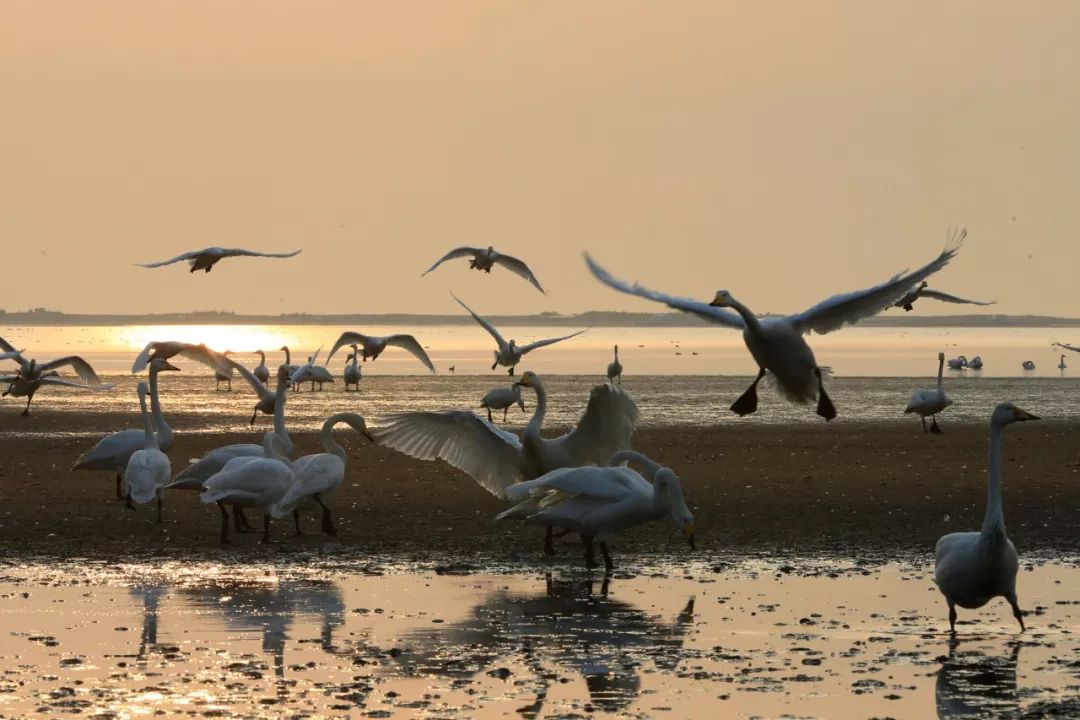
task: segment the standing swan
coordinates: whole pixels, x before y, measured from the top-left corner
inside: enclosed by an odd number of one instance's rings
[[[916,392],[910,400],[904,414],[914,413],[920,416],[924,433],[928,432],[925,419],[929,415],[932,419],[932,424],[929,431],[935,434],[943,433],[936,420],[936,414],[942,411],[954,402],[946,395],[943,385],[943,373],[945,358],[944,353],[939,352],[938,358],[939,362],[939,368],[937,378],[937,388],[933,390],[924,390]]]
[[[623,369],[618,356],[618,345],[614,345],[614,360],[607,366],[607,377],[609,381],[617,381],[621,385],[621,376]]]
[[[1067,367],[1065,360],[1065,355],[1061,353],[1059,365],[1057,366],[1059,370],[1064,371]]]
[[[148,391],[146,382],[139,382],[138,391],[141,413],[144,428],[143,448],[136,451],[130,456],[125,472],[129,508],[132,502],[143,504],[157,497],[157,523],[162,523],[162,495],[164,487],[169,481],[171,477],[170,461],[167,455],[159,449],[146,401]]]
[[[374,440],[366,428],[363,416],[347,412],[333,415],[324,421],[320,434],[320,440],[326,452],[304,456],[292,462],[294,481],[282,498],[269,509],[274,518],[281,518],[294,513],[297,535],[301,534],[299,523],[299,508],[307,501],[313,500],[322,510],[322,532],[336,538],[337,533],[332,520],[331,510],[325,503],[326,497],[337,489],[344,478],[348,456],[344,448],[335,441],[332,433],[334,426],[345,422],[369,439]]]
[[[917,283],[941,269],[955,256],[960,246],[960,240],[954,239],[934,260],[915,271],[897,275],[871,288],[831,297],[803,312],[786,316],[758,317],[726,290],[718,291],[710,303],[664,294],[617,279],[585,254],[586,263],[596,278],[615,290],[652,300],[720,325],[743,331],[744,341],[760,370],[749,388],[731,405],[731,410],[742,417],[755,412],[758,404],[757,385],[769,372],[774,377],[778,390],[790,401],[807,405],[817,399],[817,414],[829,421],[838,414],[823,386],[822,372],[804,335],[814,332],[824,334],[882,312],[905,294]],[[722,308],[733,308],[735,313]]]
[[[279,454],[280,437],[273,430],[265,434],[263,440],[264,456],[258,458],[238,457],[231,460],[217,473],[204,482],[205,491],[199,496],[203,503],[217,503],[221,513],[221,542],[226,545],[230,542],[228,531],[229,520],[225,505],[262,508],[264,512],[264,522],[263,543],[270,543],[270,507],[281,499],[295,479],[290,461]]]
[[[266,357],[264,351],[260,350],[255,351],[260,357],[260,361],[259,365],[255,367],[252,373],[259,381],[265,385],[268,384],[270,376],[269,370],[266,364]]]
[[[357,344],[351,345],[353,352],[348,355],[346,360],[346,364],[343,371],[344,387],[345,392],[349,391],[349,386],[353,385],[356,391],[359,392],[359,386],[362,376],[361,370],[358,361],[359,354]]]
[[[1012,423],[1040,419],[1010,403],[1002,403],[995,408],[991,420],[987,505],[982,530],[978,532],[954,533],[946,535],[938,540],[935,550],[935,581],[948,603],[950,628],[955,633],[956,605],[969,609],[981,608],[996,596],[1003,596],[1009,603],[1023,632],[1025,628],[1021,611],[1017,603],[1016,582],[1018,559],[1015,547],[1006,535],[1001,496],[1001,468],[1002,434],[1005,426]]]

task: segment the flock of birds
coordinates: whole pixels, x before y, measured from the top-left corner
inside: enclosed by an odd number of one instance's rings
[[[497,516],[545,528],[544,553],[552,554],[555,531],[581,536],[588,568],[596,565],[594,543],[598,543],[607,571],[613,568],[607,538],[630,527],[668,517],[694,547],[694,522],[677,473],[632,449],[632,436],[639,419],[637,404],[624,389],[617,345],[604,382],[592,388],[578,424],[560,437],[545,437],[542,432],[549,399],[539,375],[527,370],[511,386],[494,388],[480,401],[487,419],[471,411],[401,412],[379,418],[370,428],[360,414],[345,412],[325,418],[319,436],[325,452],[298,457],[284,418],[288,393],[308,381],[313,385],[332,380],[313,354],[304,364],[293,364],[288,347],[273,390],[264,352],[254,370],[206,346],[172,341],[149,342],[133,363],[132,373],[147,372],[147,381],[137,384],[142,426],[107,435],[79,457],[72,469],[114,472],[117,496],[130,507],[155,501],[161,523],[165,490],[198,490],[202,501],[220,508],[220,541],[230,543],[230,527],[239,532],[253,530],[243,511],[261,510],[263,541],[270,541],[271,520],[292,517],[298,534],[303,513],[320,513],[322,533],[337,535],[328,499],[344,480],[348,456],[332,433],[342,423],[378,444],[424,461],[442,460],[464,472],[495,496],[514,504]],[[927,288],[927,279],[955,259],[967,231],[953,232],[944,250],[927,264],[863,290],[835,295],[802,312],[784,316],[760,316],[724,289],[707,302],[666,294],[618,279],[586,253],[585,262],[595,278],[613,289],[690,313],[722,327],[740,330],[759,371],[752,384],[729,408],[741,417],[757,411],[757,386],[766,379],[790,402],[811,405],[828,422],[838,413],[825,388],[825,369],[819,366],[805,336],[832,332],[896,306],[908,311],[921,299],[987,305]],[[1006,598],[1023,630],[1016,592],[1017,552],[1005,532],[1001,495],[1001,435],[1006,425],[1039,418],[1009,403],[1001,403],[991,415],[987,508],[981,531],[944,535],[936,545],[935,579],[949,606],[950,627],[955,631],[956,607],[979,608],[997,596]],[[219,446],[174,475],[168,454],[175,439],[162,411],[157,374],[179,369],[170,362],[179,356],[211,367],[220,383],[240,374],[258,395],[251,422],[261,413],[273,416],[273,428],[257,443]],[[108,388],[84,359],[74,355],[39,364],[0,338],[0,360],[15,360],[19,369],[1,379],[10,395],[27,397],[26,415],[35,391],[43,385],[72,385],[100,390]],[[389,346],[410,352],[434,374],[434,364],[415,337],[404,333],[382,337],[343,331],[327,357],[348,346],[344,385],[359,389],[361,361],[375,361]],[[503,365],[512,378],[524,356],[534,350],[575,337],[586,330],[518,346],[454,295],[454,299],[496,340],[493,369]],[[491,248],[460,247],[440,258],[424,274],[455,258],[470,258],[470,267],[488,273],[497,266],[513,272],[545,292],[527,263]],[[952,403],[943,386],[944,354],[938,354],[937,388],[915,393],[905,411],[920,416],[925,432],[941,433],[936,416]],[[187,260],[191,270],[210,270],[221,259],[246,256],[286,258],[300,253],[263,253],[240,249],[209,248],[144,266],[153,268]],[[495,425],[491,410],[525,409],[524,391],[535,393],[535,407],[520,436]],[[59,368],[72,368],[81,382],[58,377]]]

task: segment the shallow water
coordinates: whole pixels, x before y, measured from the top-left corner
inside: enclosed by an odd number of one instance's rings
[[[646,567],[604,583],[601,576],[522,570],[470,575],[440,574],[417,568],[340,565],[320,568],[310,565],[213,564],[10,566],[0,575],[0,718],[71,713],[127,718],[159,713],[238,717],[573,717],[593,713],[616,717],[957,717],[1017,715],[1076,717],[1080,672],[1080,569],[1070,560],[1026,566],[1020,575],[1021,605],[1028,610],[1028,632],[1020,634],[1004,602],[962,613],[957,642],[949,641],[944,605],[924,566],[869,567],[833,562],[804,568],[754,563]]]

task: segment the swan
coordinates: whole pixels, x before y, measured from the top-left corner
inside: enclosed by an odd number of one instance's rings
[[[363,417],[355,413],[334,414],[324,421],[319,438],[326,452],[303,456],[292,462],[294,481],[283,496],[269,510],[275,520],[293,513],[298,535],[302,534],[299,525],[299,507],[309,504],[316,505],[322,509],[322,533],[333,537],[337,536],[330,509],[325,503],[326,497],[337,489],[344,478],[348,456],[344,448],[335,441],[332,433],[334,426],[340,423],[346,423],[372,441]]]
[[[448,260],[464,257],[471,257],[470,268],[490,273],[493,266],[498,264],[530,282],[534,287],[542,293],[547,294],[533,273],[524,262],[514,257],[497,252],[490,245],[486,250],[481,248],[461,247],[452,250],[437,261],[420,276],[423,277]]]
[[[608,365],[606,374],[609,381],[617,381],[621,385],[621,376],[623,369],[623,367],[619,360],[618,353],[618,345],[614,345],[614,360]]]
[[[125,494],[120,489],[130,457],[137,451],[144,447],[144,431],[140,429],[127,429],[107,435],[79,457],[72,466],[72,470],[107,470],[115,473],[117,498],[124,498]],[[165,453],[171,449],[174,439],[173,431],[166,421],[161,409],[158,387],[158,374],[163,371],[180,371],[162,357],[156,357],[149,364],[149,387],[152,418],[156,429],[156,446]]]
[[[143,446],[131,454],[124,473],[127,487],[127,501],[130,508],[132,502],[143,504],[157,498],[157,523],[162,523],[162,495],[164,487],[169,481],[171,477],[170,461],[167,455],[159,449],[150,414],[147,409],[146,398],[148,391],[146,382],[139,382],[138,393],[143,424]]]
[[[983,362],[980,356],[975,356],[967,363],[968,367],[974,370],[981,370],[983,367]]]
[[[963,354],[955,358],[948,360],[948,365],[951,370],[964,370],[968,365],[968,360]]]
[[[595,464],[605,464],[615,451],[629,448],[631,436],[640,416],[634,400],[620,388],[607,383],[592,388],[586,409],[576,426],[567,433],[556,438],[546,438],[540,435],[547,409],[547,393],[538,376],[527,370],[518,382],[520,386],[533,388],[537,396],[536,408],[521,437],[497,427],[470,411],[406,412],[379,418],[371,432],[378,443],[420,460],[443,460],[470,476],[496,497],[505,498],[507,489],[520,479],[533,479],[558,468]],[[545,553],[553,554],[550,527],[545,542]]]
[[[954,304],[969,304],[981,306],[995,305],[997,301],[980,301],[963,298],[939,291],[926,288],[928,283],[923,281],[890,307],[901,307],[906,311],[912,311],[914,302],[922,298],[931,299]]]
[[[168,485],[168,489],[202,489],[204,482],[222,469],[231,460],[238,457],[264,457],[264,445],[246,443],[229,445],[215,448],[177,474]],[[291,456],[295,448],[284,421],[287,393],[290,383],[290,378],[286,365],[279,366],[276,392],[274,392],[273,427],[279,438],[279,446],[284,457]]]
[[[374,362],[378,357],[388,346],[397,347],[407,350],[424,364],[432,374],[436,373],[435,367],[422,346],[413,335],[403,334],[398,334],[382,337],[370,336],[355,332],[346,331],[342,333],[328,355],[327,362],[331,359],[336,352],[343,346],[357,344],[362,347],[361,354],[362,359],[365,363],[369,358]]]
[[[260,364],[253,369],[252,373],[259,381],[265,385],[269,383],[270,374],[269,369],[266,364],[266,357],[264,351],[260,349],[255,351],[260,357]]]
[[[1011,423],[1038,420],[1038,417],[1009,403],[1001,403],[993,411],[990,424],[990,444],[987,505],[981,532],[950,533],[939,539],[935,548],[935,581],[948,604],[950,628],[955,633],[956,606],[971,609],[980,608],[996,596],[1003,596],[1009,603],[1022,631],[1025,629],[1022,614],[1017,604],[1016,587],[1018,560],[1016,549],[1006,534],[1001,495],[1001,470],[1002,436],[1004,428]]]
[[[1073,346],[1068,344],[1059,343],[1055,342],[1056,343],[1052,343],[1052,346],[1056,346],[1061,348],[1067,350],[1075,352],[1080,352],[1080,347]]]
[[[936,434],[942,433],[936,419],[936,414],[941,412],[954,402],[946,395],[943,385],[943,372],[945,357],[944,353],[938,353],[939,368],[937,378],[937,388],[933,390],[924,390],[916,392],[911,398],[905,410],[905,414],[914,413],[920,416],[924,433],[928,432],[925,419],[928,415],[933,419],[929,432]]]
[[[221,382],[227,382],[227,391],[231,393],[231,382],[233,373],[231,370],[226,373],[219,371],[215,371],[216,391],[220,391]],[[232,354],[232,350],[227,350],[222,353],[222,356],[227,357]]]
[[[508,344],[490,322],[479,316],[455,295],[451,293],[454,298],[496,341],[498,348],[495,352],[495,361],[490,369],[494,370],[500,365],[509,368],[508,375],[513,376],[516,365],[520,363],[524,355],[536,349],[572,338],[586,332],[587,328],[565,336],[541,340],[520,347],[516,345],[516,341],[511,339]]]
[[[258,397],[249,425],[253,425],[259,413],[274,415],[278,402],[278,397],[284,393],[280,383],[285,382],[295,388],[293,381],[293,376],[300,368],[287,364],[279,366],[277,391],[272,392],[261,382],[244,366],[231,360],[225,359],[235,370],[245,380]]]
[[[343,372],[344,388],[347,393],[350,385],[354,386],[355,391],[359,392],[359,386],[362,376],[361,370],[358,362],[359,354],[357,344],[350,345],[354,351],[347,356],[345,367],[344,366]]]
[[[526,412],[525,404],[521,394],[522,385],[515,383],[508,387],[501,387],[493,388],[484,394],[479,407],[487,409],[488,421],[493,423],[492,410],[504,409],[504,423],[507,419],[508,409],[517,403],[522,411]]]
[[[1064,371],[1067,367],[1065,360],[1065,355],[1061,353],[1058,369]]]
[[[308,358],[308,362],[304,365],[302,373],[294,373],[293,380],[297,386],[303,382],[311,382],[311,391],[315,391],[315,384],[319,384],[319,390],[323,391],[323,385],[328,382],[333,383],[334,381],[333,376],[326,367],[315,364],[318,353]]]
[[[299,254],[303,250],[298,250],[288,253],[269,253],[236,248],[209,247],[204,249],[187,252],[167,260],[148,263],[137,263],[140,267],[151,268],[161,267],[186,260],[190,266],[190,272],[194,273],[199,270],[204,270],[208,274],[214,265],[225,258],[234,257],[253,257],[290,258]]]
[[[231,460],[217,473],[206,480],[200,498],[203,503],[215,503],[219,506],[222,521],[220,538],[223,544],[229,544],[227,505],[242,507],[262,508],[264,513],[263,543],[270,543],[271,506],[279,501],[294,481],[294,475],[290,461],[279,453],[280,439],[276,432],[270,430],[263,437],[263,457],[236,457]]]
[[[803,335],[813,332],[825,334],[881,312],[901,297],[915,284],[946,266],[960,249],[960,241],[950,243],[937,258],[915,271],[896,275],[885,282],[867,289],[834,296],[801,313],[785,316],[758,317],[726,290],[718,291],[710,304],[669,295],[618,280],[585,253],[585,260],[593,275],[603,283],[618,291],[652,300],[720,325],[743,331],[744,342],[759,367],[758,375],[749,388],[730,408],[741,417],[757,410],[757,385],[768,373],[772,375],[780,392],[790,401],[805,404],[817,399],[817,414],[829,421],[838,414],[824,388],[822,371]],[[723,309],[731,307],[736,313]]]
[[[1025,360],[1022,364],[1023,370],[1028,371],[1032,371],[1036,369],[1036,366],[1034,362],[1030,360]]]
[[[167,360],[179,356],[209,366],[217,372],[228,373],[230,365],[220,354],[211,350],[204,344],[194,344],[175,341],[150,341],[140,352],[133,363],[131,372],[134,374],[142,372],[154,358],[161,358]]]
[[[668,516],[683,533],[690,547],[694,548],[694,519],[686,504],[679,477],[669,468],[662,467],[657,470],[653,484],[629,467],[571,467],[554,470],[538,478],[509,486],[506,498],[519,504],[499,514],[496,519],[518,518],[527,523],[558,527],[581,535],[585,548],[586,568],[595,567],[593,542],[598,539],[607,572],[614,568],[607,544],[607,536],[625,529]]]
[[[99,390],[108,390],[113,386],[103,384],[91,365],[79,355],[65,356],[40,364],[34,359],[26,359],[22,353],[0,336],[0,350],[4,351],[0,359],[14,359],[20,367],[14,374],[0,377],[0,384],[7,383],[9,387],[3,392],[3,396],[26,397],[27,403],[22,413],[24,417],[30,415],[30,406],[34,395],[42,385],[58,385]],[[64,367],[71,367],[82,382],[75,382],[58,377],[57,370]]]

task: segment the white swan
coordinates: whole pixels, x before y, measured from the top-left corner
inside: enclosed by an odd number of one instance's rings
[[[1022,369],[1026,371],[1032,371],[1036,369],[1036,366],[1034,362],[1030,360],[1025,360],[1022,364]]]
[[[915,271],[897,275],[885,282],[867,289],[834,296],[801,313],[787,316],[774,316],[759,318],[727,291],[721,289],[710,304],[669,295],[618,280],[585,254],[586,263],[596,278],[616,290],[655,301],[726,327],[742,330],[745,344],[759,367],[759,373],[749,389],[731,406],[731,410],[742,417],[757,409],[757,385],[768,371],[774,378],[778,389],[789,401],[807,404],[817,399],[817,414],[829,420],[836,416],[836,411],[824,388],[821,369],[803,335],[813,332],[824,334],[882,312],[901,297],[914,285],[945,266],[957,254],[960,244],[955,242],[946,247],[937,258]],[[732,307],[736,313],[722,309]]]
[[[668,516],[683,533],[690,546],[694,548],[694,519],[686,504],[679,477],[668,467],[658,468],[653,484],[629,467],[577,467],[557,469],[536,479],[516,484],[508,488],[506,498],[519,504],[499,514],[496,519],[521,518],[527,523],[558,527],[580,535],[585,545],[586,567],[595,567],[593,540],[599,541],[606,570],[612,571],[613,565],[607,544],[607,536],[625,529]]]
[[[493,337],[499,347],[495,352],[495,361],[490,369],[494,370],[500,365],[509,368],[508,375],[513,377],[516,365],[520,363],[524,355],[536,349],[572,338],[585,332],[587,329],[576,332],[565,336],[541,340],[519,347],[512,338],[508,343],[491,323],[479,316],[455,295],[451,293],[454,298],[474,319],[481,326]]]
[[[359,385],[362,378],[362,373],[358,362],[359,354],[357,344],[350,345],[354,351],[347,356],[346,363],[343,370],[344,390],[348,393],[350,385],[354,386],[355,391],[359,392]]]
[[[162,523],[162,492],[171,477],[170,462],[168,456],[159,449],[150,414],[147,409],[146,397],[148,391],[146,382],[140,382],[137,387],[143,424],[143,447],[131,454],[124,473],[127,487],[127,499],[130,508],[131,503],[144,504],[157,498],[157,522]]]
[[[260,350],[255,351],[260,357],[260,363],[252,370],[252,374],[262,383],[265,385],[269,383],[270,374],[269,369],[266,364],[266,357],[264,351]]]
[[[315,384],[319,384],[319,390],[323,391],[323,385],[328,382],[333,383],[334,381],[333,376],[325,366],[315,364],[319,353],[317,351],[316,354],[309,357],[307,362],[302,368],[303,372],[293,372],[293,381],[295,386],[299,386],[302,382],[311,382],[311,391],[315,391]]]
[[[486,250],[481,248],[461,247],[452,250],[437,261],[420,276],[422,277],[431,272],[444,262],[452,259],[464,257],[471,257],[470,268],[490,273],[493,266],[498,264],[530,282],[539,291],[546,294],[533,273],[524,262],[511,256],[499,253],[490,245]]]
[[[968,359],[963,355],[961,355],[956,358],[950,359],[949,358],[948,363],[949,368],[953,370],[964,370],[968,365]]]
[[[362,347],[361,354],[362,359],[365,363],[369,358],[374,362],[387,347],[396,347],[404,349],[412,354],[424,364],[433,375],[436,371],[435,367],[422,346],[413,335],[403,334],[396,334],[384,337],[370,336],[355,332],[346,331],[342,333],[328,355],[327,362],[333,357],[337,350],[346,345],[358,344]]]
[[[262,508],[264,516],[264,529],[262,542],[269,543],[271,517],[269,508],[280,500],[294,481],[294,475],[290,461],[279,453],[280,438],[275,431],[268,431],[263,438],[263,458],[238,457],[231,460],[218,472],[204,482],[204,492],[199,496],[203,503],[217,503],[221,513],[221,541],[224,545],[230,542],[228,531],[229,518],[225,506],[230,505],[245,508]]]
[[[208,247],[204,249],[187,252],[167,260],[149,263],[137,263],[140,267],[151,268],[156,268],[187,260],[190,266],[191,274],[202,269],[208,274],[215,264],[225,258],[234,257],[249,257],[292,258],[303,250],[298,250],[287,253],[270,253],[234,248]]]
[[[522,386],[517,382],[508,387],[496,387],[486,392],[482,399],[479,407],[487,409],[488,421],[493,423],[492,410],[504,409],[504,423],[507,419],[508,409],[517,403],[524,413],[526,410],[524,401],[521,395]]]
[[[981,370],[984,364],[980,356],[974,356],[967,364],[968,367],[973,370]]]
[[[606,374],[609,381],[616,381],[621,385],[621,376],[623,368],[618,356],[618,345],[614,345],[614,358],[607,368]]]
[[[956,606],[971,609],[982,607],[995,597],[1002,596],[1008,601],[1023,632],[1024,621],[1017,603],[1016,582],[1018,559],[1015,547],[1006,535],[1001,494],[1001,471],[1002,433],[1007,424],[1040,419],[1008,402],[997,405],[991,417],[987,507],[981,532],[949,533],[938,540],[935,550],[935,581],[948,603],[950,627],[955,632]]]
[[[911,398],[905,410],[905,414],[914,413],[920,416],[924,433],[928,432],[925,419],[928,415],[933,419],[929,432],[936,434],[942,433],[936,419],[936,414],[941,412],[954,402],[946,395],[943,385],[943,374],[945,355],[939,352],[938,356],[939,366],[937,378],[937,388],[933,390],[924,390],[916,392]]]
[[[58,358],[45,363],[38,364],[36,359],[26,359],[22,353],[0,336],[0,348],[3,352],[0,360],[10,359],[18,362],[19,368],[14,375],[7,375],[0,377],[0,384],[7,383],[9,387],[3,392],[3,396],[26,397],[27,402],[21,416],[30,416],[30,404],[35,394],[42,385],[59,385],[100,390],[108,390],[113,386],[103,384],[91,365],[83,358],[75,355]],[[75,382],[58,377],[57,370],[64,367],[71,367],[82,382]]]
[[[325,420],[320,433],[320,440],[326,452],[303,456],[292,462],[294,481],[283,496],[269,510],[275,519],[294,514],[297,535],[301,534],[299,523],[299,507],[317,505],[322,511],[322,532],[335,538],[337,533],[333,523],[331,511],[324,500],[337,489],[344,478],[348,456],[344,448],[335,441],[332,433],[334,426],[340,423],[346,423],[372,441],[363,417],[355,413],[334,414]]]
[[[117,498],[125,498],[121,486],[128,463],[132,455],[144,446],[144,431],[140,429],[128,429],[112,433],[104,437],[78,458],[72,466],[72,470],[107,470],[115,473]],[[173,431],[166,421],[161,408],[158,386],[158,373],[164,371],[179,371],[164,358],[156,357],[149,364],[149,387],[152,418],[156,431],[156,444],[160,450],[167,452],[171,449],[174,439]]]
[[[264,445],[247,443],[229,445],[215,448],[177,474],[168,485],[168,489],[202,489],[204,482],[215,474],[221,471],[230,460],[239,457],[264,457]],[[284,418],[287,396],[290,380],[287,368],[283,365],[279,368],[276,392],[274,396],[273,422],[274,432],[278,433],[282,456],[290,457],[296,448],[287,430]]]
[[[470,476],[495,496],[504,498],[508,487],[520,479],[533,479],[558,468],[595,464],[605,464],[615,451],[629,448],[634,427],[639,419],[639,412],[632,398],[619,388],[607,383],[592,388],[587,408],[575,427],[560,437],[548,439],[540,435],[547,408],[547,394],[539,378],[528,370],[519,381],[520,386],[533,388],[537,396],[537,403],[533,416],[524,429],[521,439],[468,411],[410,412],[387,416],[378,420],[380,426],[371,430],[376,442],[423,461],[441,459]],[[545,540],[545,553],[553,554],[550,527]]]

